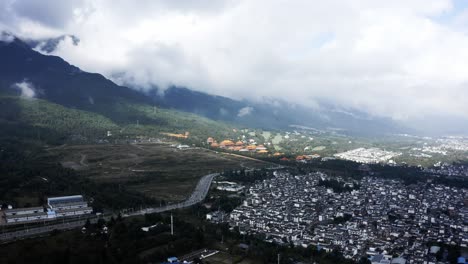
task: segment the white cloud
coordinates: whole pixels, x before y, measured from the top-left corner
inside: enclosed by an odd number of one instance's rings
[[[245,108],[241,108],[238,112],[237,116],[239,117],[243,117],[247,115],[250,115],[254,109],[252,108],[254,107],[243,107]]]
[[[33,98],[36,96],[36,92],[34,87],[32,83],[25,81],[17,83],[16,83],[12,86],[17,89],[21,92],[21,96],[27,98]]]
[[[143,87],[177,85],[235,98],[278,98],[307,105],[322,100],[346,107],[354,107],[373,114],[401,119],[419,118],[433,114],[468,116],[468,43],[466,11],[455,9],[451,0],[388,0],[272,1],[268,0],[212,1],[128,1],[97,0],[65,1],[55,10],[51,4],[35,14],[27,1],[5,1],[0,6],[5,11],[0,20],[19,34],[28,36],[51,35],[56,32],[75,34],[81,39],[80,44],[75,46],[67,39],[59,45],[56,54],[87,71],[99,72],[117,81],[136,84]]]

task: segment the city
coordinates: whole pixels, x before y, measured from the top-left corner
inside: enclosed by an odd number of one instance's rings
[[[241,232],[263,234],[266,241],[284,244],[292,243],[297,246],[307,246],[312,245],[327,251],[338,249],[344,253],[345,257],[357,260],[364,256],[369,256],[372,261],[381,257],[382,261],[371,263],[390,263],[391,259],[405,260],[409,263],[435,263],[436,256],[428,251],[431,245],[461,246],[466,248],[468,241],[468,211],[466,207],[468,194],[468,190],[433,184],[429,182],[407,187],[398,181],[366,177],[359,181],[347,181],[341,178],[333,178],[321,173],[305,175],[294,175],[277,171],[274,178],[257,183],[247,190],[247,196],[243,203],[230,214],[229,223]],[[328,181],[338,181],[341,187],[349,187],[350,192],[345,192],[341,189],[336,190],[326,187]]]

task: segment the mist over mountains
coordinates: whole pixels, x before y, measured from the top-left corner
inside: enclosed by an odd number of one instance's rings
[[[2,41],[0,45],[0,54],[4,63],[0,66],[1,88],[4,93],[15,94],[21,94],[25,91],[14,87],[28,86],[34,97],[45,99],[69,107],[102,113],[107,111],[112,103],[121,100],[126,100],[189,112],[216,120],[235,123],[251,127],[273,129],[285,129],[293,125],[301,125],[322,130],[337,131],[341,133],[364,135],[386,134],[404,132],[403,128],[390,119],[374,118],[363,113],[346,111],[335,108],[309,108],[279,100],[267,100],[261,103],[247,100],[238,101],[225,97],[194,91],[187,88],[172,86],[162,91],[155,87],[143,90],[138,87],[129,88],[117,85],[99,74],[85,72],[56,56],[45,55],[33,50],[31,46],[37,47],[38,42],[26,42],[14,37],[13,41]],[[42,43],[57,43],[54,39]]]
[[[31,48],[39,50],[46,53],[51,53],[55,51],[60,43],[61,42],[68,38],[69,38],[74,46],[78,45],[80,41],[79,38],[73,35],[62,35],[54,38],[34,39],[24,39],[23,41],[27,43]]]
[[[139,3],[99,0],[54,2],[8,1],[1,4],[0,30],[6,30],[27,41],[37,50],[45,54],[56,55],[85,71],[99,73],[121,86],[149,90],[156,86],[163,90],[174,86],[256,104],[280,99],[290,105],[298,105],[318,111],[330,111],[363,115],[375,119],[391,120],[426,134],[464,134],[468,131],[467,84],[468,39],[465,1],[456,0],[373,1],[298,1],[291,3],[264,1],[184,1],[176,3],[164,1],[146,1]],[[251,108],[244,108],[240,116],[253,112]]]

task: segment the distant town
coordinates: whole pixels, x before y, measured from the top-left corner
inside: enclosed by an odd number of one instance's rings
[[[362,148],[351,150],[346,152],[335,154],[334,156],[342,159],[349,160],[362,163],[388,163],[392,164],[396,163],[391,159],[393,158],[402,154],[403,153],[398,153],[389,151],[385,151],[377,148],[368,148],[370,149]]]

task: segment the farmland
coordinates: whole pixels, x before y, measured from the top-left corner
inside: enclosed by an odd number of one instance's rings
[[[178,149],[168,144],[122,144],[118,145],[81,145],[56,147],[47,149],[47,154],[54,160],[58,160],[64,167],[76,170],[84,177],[88,178],[97,183],[117,183],[132,191],[136,191],[152,198],[169,201],[180,201],[185,199],[190,193],[198,181],[203,175],[213,172],[219,172],[226,169],[245,168],[258,168],[267,166],[267,163],[226,153],[221,153],[199,148],[191,148],[183,150]]]

